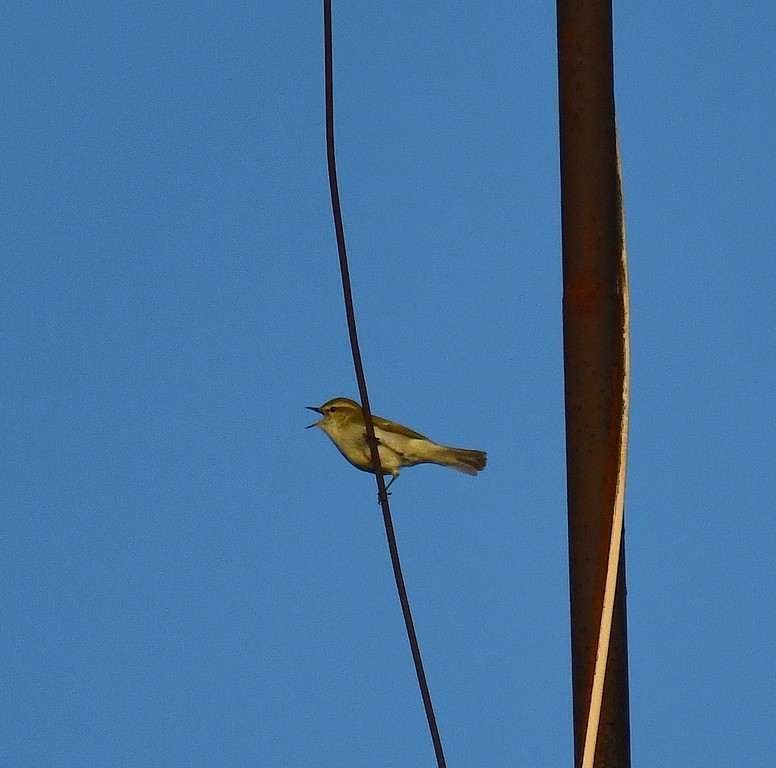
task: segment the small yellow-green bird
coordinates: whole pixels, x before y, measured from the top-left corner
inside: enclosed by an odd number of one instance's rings
[[[374,429],[383,473],[393,475],[388,488],[399,475],[400,468],[425,463],[431,463],[448,467],[470,475],[475,475],[486,467],[486,452],[443,446],[406,427],[373,414]],[[348,398],[337,397],[319,407],[305,406],[322,415],[323,419],[307,426],[307,428],[318,426],[326,433],[342,454],[352,465],[365,472],[374,472],[369,444],[367,440],[362,408],[358,403]]]

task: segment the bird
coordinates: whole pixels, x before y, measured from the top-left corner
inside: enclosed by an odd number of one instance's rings
[[[434,442],[423,435],[402,425],[373,414],[374,433],[377,439],[380,462],[384,475],[393,475],[385,490],[398,478],[401,468],[427,463],[445,466],[466,474],[475,476],[486,467],[487,455],[484,451],[448,447]],[[321,427],[348,462],[360,470],[374,473],[370,448],[367,438],[362,406],[353,400],[343,397],[337,397],[319,406],[304,406],[322,415],[322,419],[305,428]]]

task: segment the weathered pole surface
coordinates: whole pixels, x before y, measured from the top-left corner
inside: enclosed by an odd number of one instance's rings
[[[563,309],[573,701],[574,718],[575,766],[582,764],[601,618],[620,454],[624,379],[626,364],[624,328],[623,230],[613,87],[612,13],[610,0],[557,0],[562,232],[563,254]],[[624,549],[623,539],[614,600],[614,610],[594,764],[595,768],[629,768],[630,746]]]

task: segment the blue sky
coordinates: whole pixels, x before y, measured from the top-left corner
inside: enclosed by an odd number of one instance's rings
[[[0,741],[8,766],[417,766],[434,764],[392,578],[373,478],[348,466],[321,432],[304,430],[311,406],[356,391],[345,326],[325,168],[320,5],[291,3],[25,3],[6,9],[0,35],[4,114],[0,129],[2,415],[0,671],[4,702]],[[393,489],[392,509],[416,622],[449,766],[570,765],[572,751],[564,471],[556,62],[553,3],[491,4],[337,2],[334,11],[339,174],[361,341],[373,410],[447,443],[489,451],[489,468],[475,480],[434,466],[407,470]],[[616,74],[631,268],[633,387],[626,521],[633,765],[771,766],[776,753],[775,494],[776,267],[774,262],[776,14],[772,3],[709,3],[703,8],[629,3],[616,6]]]

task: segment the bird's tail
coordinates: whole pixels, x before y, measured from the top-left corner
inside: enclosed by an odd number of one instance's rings
[[[444,447],[438,458],[439,463],[449,467],[457,471],[470,475],[476,475],[485,468],[487,460],[487,454],[482,451],[448,447]]]

